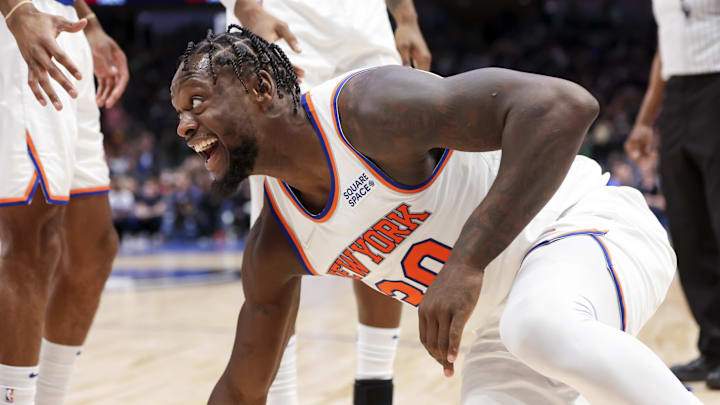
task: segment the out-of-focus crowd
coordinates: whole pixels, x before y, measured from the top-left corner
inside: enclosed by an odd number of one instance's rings
[[[634,186],[642,191],[654,212],[664,222],[664,203],[656,174],[657,159],[637,168],[625,155],[622,148],[642,100],[655,47],[656,31],[649,1],[601,0],[582,2],[567,0],[522,0],[501,5],[484,2],[416,0],[420,24],[433,56],[432,70],[442,75],[450,75],[482,67],[497,66],[561,77],[577,82],[592,92],[601,104],[601,115],[591,129],[581,152],[598,160],[612,175],[611,184]],[[151,11],[102,14],[103,19],[121,44],[128,54],[133,79],[121,104],[105,112],[103,119],[107,159],[111,170],[112,186],[110,197],[115,223],[122,237],[183,241],[204,238],[219,240],[239,238],[248,231],[248,197],[246,186],[231,201],[214,201],[209,194],[211,180],[200,158],[194,154],[175,136],[176,115],[170,104],[168,86],[179,56],[189,40],[202,37],[207,29],[217,23],[218,10],[188,11],[183,12]]]

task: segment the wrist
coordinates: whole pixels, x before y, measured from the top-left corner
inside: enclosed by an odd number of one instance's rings
[[[414,10],[412,11],[406,11],[393,13],[393,17],[395,20],[398,26],[418,26],[418,18],[417,14]]]
[[[633,130],[638,129],[652,128],[653,127],[653,123],[652,123],[647,120],[642,120],[638,119],[635,123],[632,128]]]
[[[26,3],[28,4],[23,4],[8,16],[8,14],[4,14],[6,19],[6,23],[10,31],[14,33],[14,28],[18,26],[23,20],[28,19],[33,19],[41,12],[36,9],[34,5],[30,3]],[[13,7],[16,5],[14,3]]]
[[[417,25],[418,16],[411,0],[386,0],[387,5],[398,26],[403,25]]]
[[[253,19],[262,11],[262,7],[255,1],[250,1],[238,0],[235,5],[234,11],[235,15],[242,24],[244,26],[248,25],[249,20]]]
[[[81,18],[86,18],[87,20],[87,24],[83,31],[86,33],[96,31],[103,31],[100,23],[98,19],[94,14],[95,13],[90,13],[90,14]]]

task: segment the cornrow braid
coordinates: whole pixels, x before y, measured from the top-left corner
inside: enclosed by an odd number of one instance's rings
[[[195,47],[196,46],[194,42],[190,41],[187,45],[187,46],[182,56],[183,66],[183,71],[187,71],[188,67],[188,58],[190,54],[194,51]]]
[[[300,90],[297,79],[297,75],[285,53],[276,45],[268,42],[248,29],[233,24],[228,27],[226,32],[216,35],[209,31],[205,38],[197,44],[189,42],[181,58],[183,65],[182,69],[187,72],[190,58],[197,55],[207,56],[209,69],[213,79],[213,85],[217,80],[217,72],[224,66],[230,66],[248,94],[249,89],[243,77],[249,72],[257,77],[261,88],[265,82],[260,73],[263,69],[272,74],[276,82],[277,94],[281,100],[285,95],[291,95],[293,102],[293,113],[297,112],[300,102]]]

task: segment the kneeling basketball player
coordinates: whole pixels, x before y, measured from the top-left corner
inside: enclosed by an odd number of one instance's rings
[[[215,176],[215,192],[231,193],[248,174],[264,174],[277,178],[264,182],[266,203],[260,218],[252,229],[245,252],[242,277],[246,299],[239,316],[235,345],[228,365],[210,397],[209,404],[263,404],[297,313],[301,275],[329,274],[353,278],[418,309],[421,341],[450,377],[453,373],[463,327],[474,310],[484,321],[464,363],[462,404],[571,404],[580,394],[594,404],[693,404],[699,402],[635,336],[663,299],[674,273],[675,257],[664,231],[648,209],[640,193],[630,188],[605,187],[608,179],[594,161],[575,155],[598,110],[597,101],[583,88],[564,80],[501,69],[481,69],[446,78],[396,65],[358,71],[333,79],[301,95],[291,66],[281,50],[242,28],[188,45],[171,85],[172,101],[179,115],[178,134],[206,159],[206,167]]]

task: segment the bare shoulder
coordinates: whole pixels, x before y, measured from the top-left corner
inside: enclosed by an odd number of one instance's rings
[[[252,227],[248,236],[243,258],[242,277],[246,294],[250,294],[259,300],[265,300],[271,298],[276,290],[280,288],[290,280],[306,274],[294,250],[280,226],[272,214],[271,210],[265,205],[261,214],[257,221]]]
[[[419,154],[433,148],[449,148],[471,151],[483,151],[499,149],[501,136],[509,110],[518,104],[530,108],[543,108],[582,89],[567,81],[551,77],[498,68],[484,68],[446,77],[402,66],[386,66],[367,71],[350,79],[340,95],[338,105],[344,133],[357,148],[370,154],[396,153]]]

